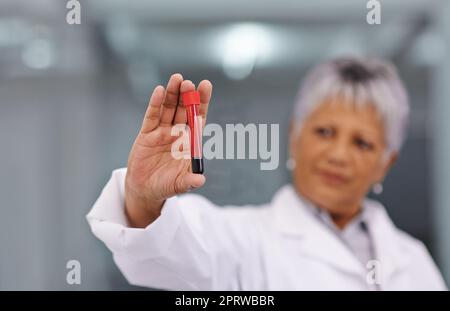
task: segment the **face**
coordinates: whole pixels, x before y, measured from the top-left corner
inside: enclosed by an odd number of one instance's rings
[[[299,193],[321,208],[325,209],[333,215],[340,216],[358,213],[361,202],[373,184],[382,181],[388,169],[395,159],[395,154],[386,159],[384,156],[386,147],[383,124],[373,106],[369,105],[357,108],[353,105],[344,103],[340,100],[334,100],[324,102],[304,120],[301,130],[291,129],[291,156],[296,162],[296,166],[293,172],[294,185]]]

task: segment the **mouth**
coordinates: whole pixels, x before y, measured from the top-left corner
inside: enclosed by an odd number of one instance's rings
[[[342,174],[325,170],[319,170],[318,173],[322,180],[328,184],[332,185],[337,186],[345,184],[349,182],[349,178]]]

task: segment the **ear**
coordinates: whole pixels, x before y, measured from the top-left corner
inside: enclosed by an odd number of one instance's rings
[[[389,171],[396,162],[398,158],[398,152],[392,152],[388,157],[386,160],[382,160],[381,166],[377,175],[375,182],[382,182]]]

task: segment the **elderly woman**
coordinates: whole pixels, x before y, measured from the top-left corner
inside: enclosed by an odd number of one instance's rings
[[[166,88],[159,86],[154,89],[141,129],[130,152],[127,169],[116,170],[87,217],[93,232],[112,252],[116,263],[131,284],[164,289],[207,290],[438,290],[447,289],[436,266],[423,244],[395,227],[381,203],[365,198],[370,189],[380,192],[383,180],[396,158],[404,140],[409,111],[407,94],[393,67],[379,60],[350,58],[330,61],[320,65],[307,76],[300,92],[290,130],[290,163],[294,185],[286,185],[277,192],[271,202],[258,207],[250,206],[220,208],[198,194],[182,194],[205,184],[205,176],[191,173],[190,160],[176,159],[171,155],[171,145],[176,138],[170,135],[172,125],[186,123],[186,111],[179,99],[180,92],[195,90],[194,84],[177,73],[171,77]],[[201,101],[200,112],[205,120],[212,91],[211,82],[204,80],[198,86]]]

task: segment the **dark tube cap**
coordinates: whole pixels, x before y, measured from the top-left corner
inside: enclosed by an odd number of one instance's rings
[[[196,174],[203,174],[204,172],[204,163],[202,158],[192,158],[191,161],[192,168],[192,172]]]

